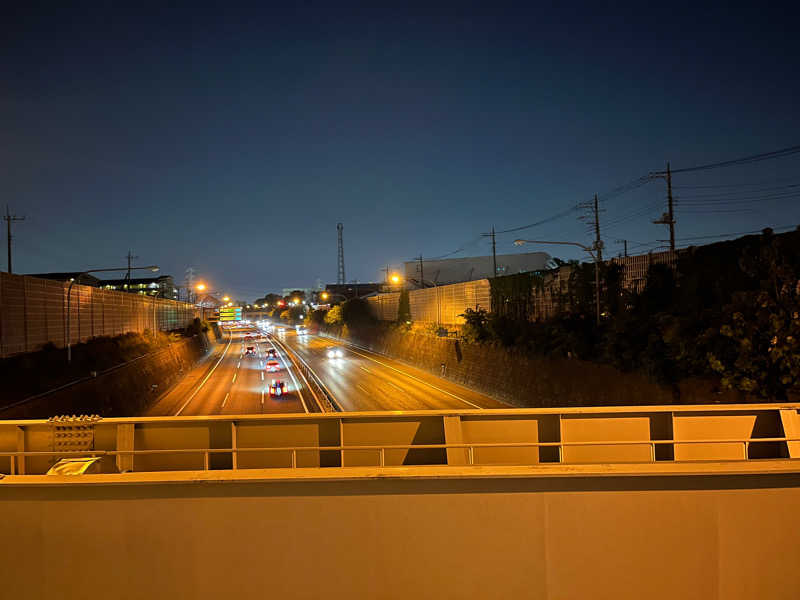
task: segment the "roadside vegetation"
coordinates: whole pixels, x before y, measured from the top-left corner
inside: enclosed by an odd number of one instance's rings
[[[642,293],[636,294],[622,289],[622,268],[611,264],[601,271],[601,324],[596,325],[592,264],[579,265],[572,273],[567,290],[557,300],[562,311],[554,319],[531,321],[531,292],[542,285],[541,275],[521,274],[491,280],[493,304],[504,310],[490,313],[483,310],[465,310],[463,336],[468,341],[513,347],[537,356],[568,357],[609,364],[625,372],[639,372],[660,383],[670,385],[688,377],[718,376],[723,387],[753,394],[765,399],[785,399],[788,391],[800,385],[800,231],[777,235],[766,229],[763,234],[697,248],[682,255],[675,270],[661,264],[650,267]]]
[[[199,334],[205,334],[211,329],[207,323],[196,319],[185,329],[167,333],[158,331],[155,335],[148,330],[142,333],[128,333],[111,337],[98,337],[73,345],[71,362],[67,364],[66,349],[57,347],[50,342],[38,351],[0,359],[0,378],[3,382],[3,397],[0,401],[0,408],[14,402],[61,386],[165,348],[171,344]]]

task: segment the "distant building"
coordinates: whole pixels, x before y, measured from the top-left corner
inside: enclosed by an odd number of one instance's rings
[[[546,252],[533,252],[517,254],[505,254],[496,256],[497,272],[493,274],[493,259],[491,255],[485,256],[435,260],[423,260],[421,266],[419,261],[404,262],[404,274],[407,288],[412,289],[423,287],[420,283],[420,278],[424,275],[425,287],[430,287],[433,283],[440,285],[470,281],[525,272],[538,271],[545,269],[550,257]]]
[[[174,283],[172,276],[168,275],[156,277],[122,279],[100,280],[96,286],[105,289],[148,295],[155,295],[161,292],[159,297],[178,300],[178,290]]]
[[[83,274],[81,277],[81,272],[58,272],[56,273],[46,273],[26,274],[26,276],[52,280],[66,282],[74,281],[80,276],[80,282],[82,285],[97,286],[100,280],[92,275],[90,274]]]
[[[368,282],[363,283],[331,284],[326,285],[325,290],[331,296],[330,300],[333,302],[356,297],[361,297],[380,292],[383,285],[382,283]]]

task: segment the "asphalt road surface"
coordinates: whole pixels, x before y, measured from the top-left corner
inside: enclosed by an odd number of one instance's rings
[[[303,358],[326,385],[344,410],[349,411],[499,408],[508,408],[508,406],[485,395],[387,357],[354,347],[343,345],[334,339],[308,334],[298,335],[293,329],[276,327],[274,335]],[[328,349],[336,347],[342,351],[344,357],[332,359],[327,356]]]
[[[171,390],[159,399],[145,416],[237,414],[298,413],[308,412],[308,402],[313,402],[308,391],[302,389],[302,381],[292,369],[287,367],[288,363],[279,349],[279,371],[271,373],[265,371],[267,350],[274,346],[265,338],[261,341],[244,341],[246,333],[259,334],[254,328],[252,331],[238,331],[230,333],[228,343],[218,345],[210,359],[189,373]],[[283,397],[269,397],[269,384],[272,379],[281,379],[289,386],[289,392]],[[247,346],[253,346],[256,352],[254,356],[244,354]]]

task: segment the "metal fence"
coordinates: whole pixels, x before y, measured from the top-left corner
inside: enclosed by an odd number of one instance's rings
[[[463,324],[464,320],[460,315],[468,308],[475,309],[482,308],[490,310],[490,287],[488,278],[479,280],[409,291],[409,300],[412,320],[417,323],[438,323],[446,325]],[[381,294],[368,298],[376,318],[386,321],[393,321],[397,318],[400,293]]]
[[[68,283],[0,272],[0,357],[38,350],[49,342],[60,348],[66,346],[68,340],[72,344],[100,336],[111,336],[131,332],[141,332],[148,329],[170,330],[187,326],[197,314],[193,305],[172,300],[101,289],[82,285],[73,285],[69,304],[67,300]]]

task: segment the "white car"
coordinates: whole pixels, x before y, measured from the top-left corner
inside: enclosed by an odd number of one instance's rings
[[[330,348],[327,352],[327,357],[332,359],[341,358],[344,356],[342,350],[338,348]]]

